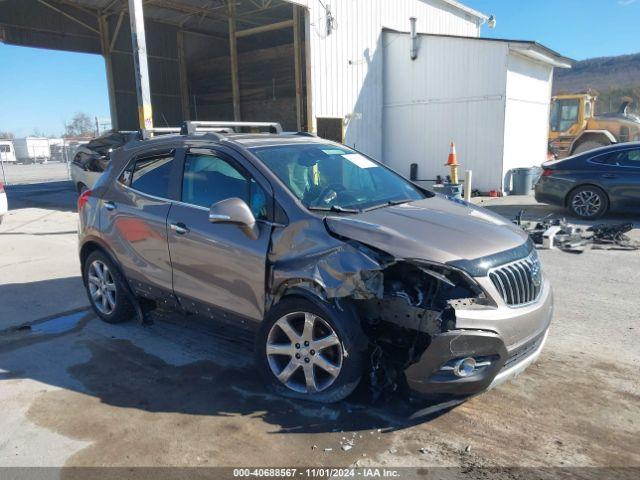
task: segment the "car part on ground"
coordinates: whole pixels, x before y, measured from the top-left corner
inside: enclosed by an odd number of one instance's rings
[[[539,355],[552,317],[553,296],[532,243],[520,229],[493,213],[460,200],[448,199],[412,184],[383,165],[345,146],[300,134],[241,134],[234,131],[254,127],[246,124],[186,124],[182,134],[133,141],[112,152],[110,165],[92,189],[83,193],[78,200],[81,263],[86,287],[97,315],[114,323],[157,307],[170,308],[256,330],[256,358],[268,385],[280,394],[325,402],[337,401],[354,391],[361,378],[367,378],[376,399],[389,392],[400,391],[419,396],[450,395],[462,397],[478,393],[519,372]],[[272,123],[255,126],[277,131]]]
[[[513,222],[528,233],[534,244],[540,248],[551,249],[555,248],[572,253],[583,253],[587,248],[632,251],[640,249],[640,243],[625,235],[634,228],[633,223],[607,224],[600,224],[585,228],[568,223],[564,218],[547,218],[540,220],[530,221],[522,220],[525,212],[523,209]]]

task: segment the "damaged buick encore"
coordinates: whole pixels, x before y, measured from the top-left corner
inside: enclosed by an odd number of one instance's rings
[[[241,326],[254,332],[256,363],[269,387],[280,394],[329,403],[347,397],[364,378],[374,388],[401,388],[413,396],[469,396],[489,388],[521,372],[538,357],[545,341],[553,310],[552,289],[543,274],[536,251],[524,232],[495,214],[462,201],[452,200],[413,184],[385,166],[345,146],[305,134],[282,134],[278,124],[270,124],[271,133],[236,133],[238,125],[221,126],[213,122],[187,122],[179,133],[132,141],[112,152],[110,165],[94,187],[79,196],[79,252],[85,286],[95,313],[106,322],[117,323],[136,316],[143,321],[153,308],[168,308]]]

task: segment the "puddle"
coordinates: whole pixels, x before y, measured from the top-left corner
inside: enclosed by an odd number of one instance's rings
[[[57,334],[69,331],[75,328],[86,315],[87,311],[83,311],[54,318],[38,324],[31,325],[30,329],[32,333],[47,334]]]

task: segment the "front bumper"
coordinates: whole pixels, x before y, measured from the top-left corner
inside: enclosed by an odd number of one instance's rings
[[[409,366],[405,371],[406,380],[413,394],[422,397],[446,396],[463,397],[473,395],[498,385],[521,373],[539,357],[546,340],[553,311],[553,295],[549,283],[545,280],[545,285],[537,302],[522,308],[510,308],[503,304],[493,309],[456,310],[456,329],[433,337],[431,343],[417,362]],[[480,366],[473,374],[467,377],[456,377],[451,368],[457,360],[472,356]]]

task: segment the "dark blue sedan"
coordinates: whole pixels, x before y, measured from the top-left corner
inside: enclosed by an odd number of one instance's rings
[[[535,197],[537,201],[565,207],[578,217],[586,219],[595,219],[602,216],[608,211],[633,211],[640,212],[640,142],[629,142],[596,149],[563,159],[546,162],[543,166],[543,173],[535,187]]]

